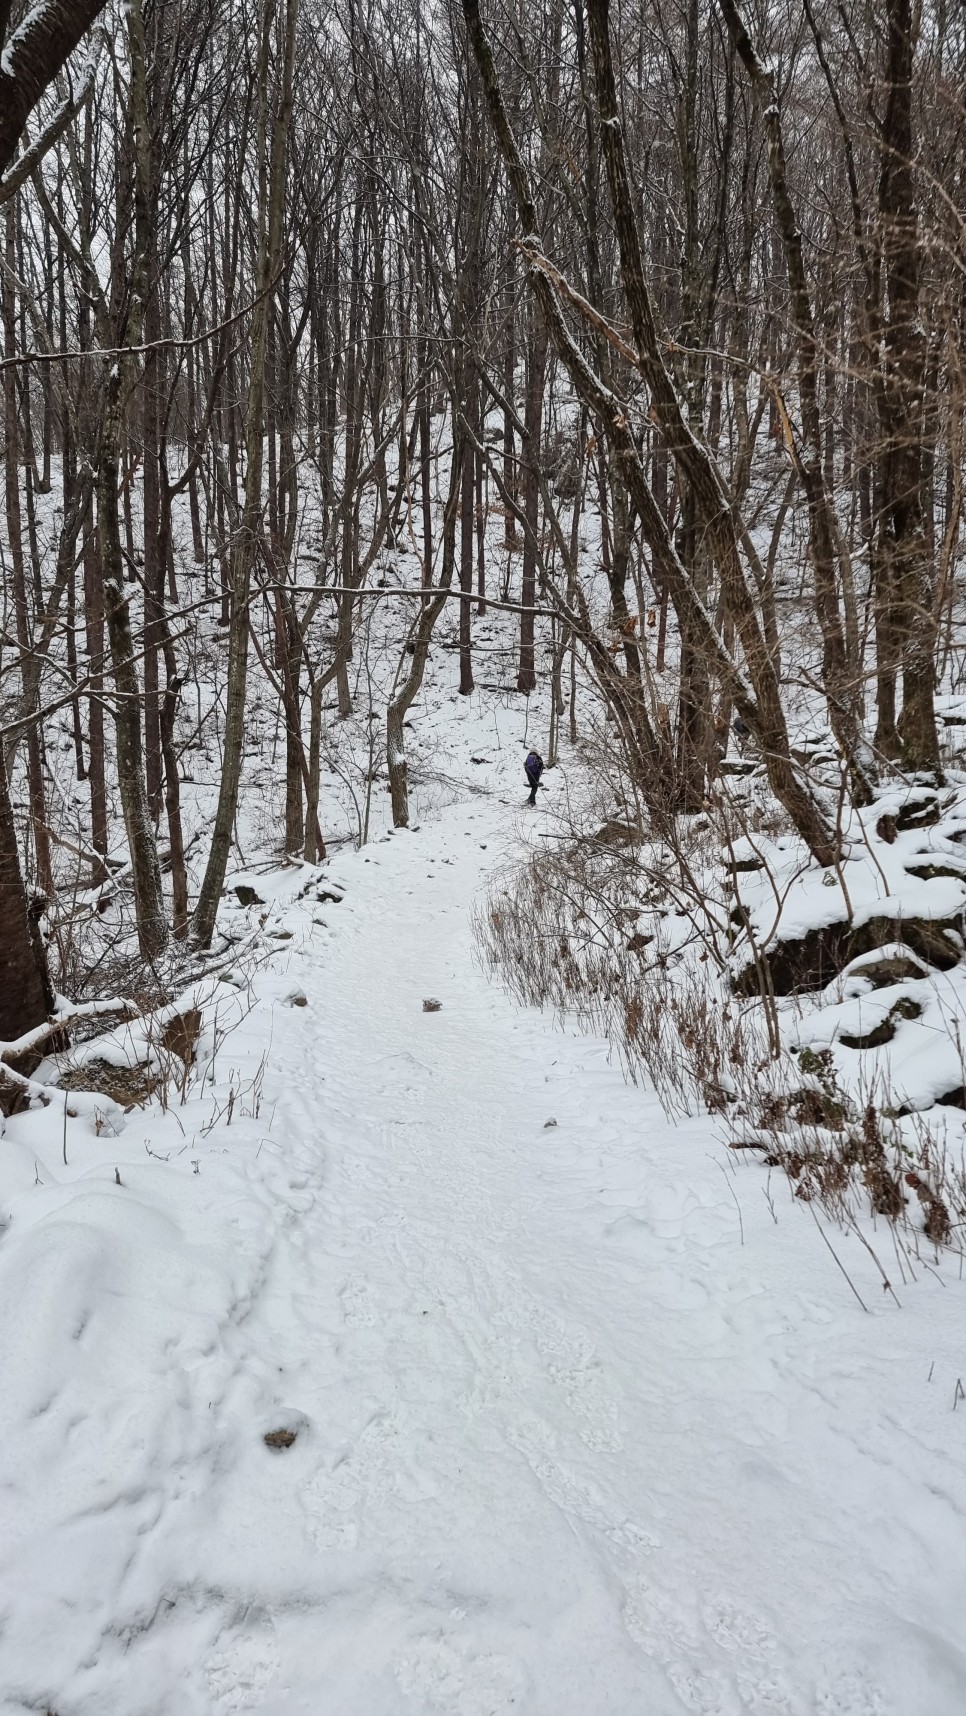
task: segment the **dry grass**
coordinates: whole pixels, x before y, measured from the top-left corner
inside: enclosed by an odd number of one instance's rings
[[[857,1102],[838,1087],[831,1053],[804,1049],[795,1057],[776,1038],[773,1012],[760,1000],[740,1000],[728,992],[724,956],[727,936],[706,899],[685,912],[680,888],[672,886],[662,898],[646,856],[633,864],[582,843],[540,854],[499,886],[476,917],[477,937],[484,959],[519,1001],[577,1018],[609,1041],[631,1079],[647,1078],[668,1114],[717,1114],[729,1149],[757,1156],[765,1167],[784,1171],[796,1198],[821,1209],[852,1231],[863,1215],[888,1224],[901,1241],[908,1268],[925,1244],[962,1250],[966,1226],[966,1162],[948,1146],[943,1109],[899,1117],[886,1088],[864,1091]]]

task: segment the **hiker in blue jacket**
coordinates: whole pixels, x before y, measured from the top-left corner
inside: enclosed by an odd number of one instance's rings
[[[527,778],[531,789],[527,803],[532,806],[536,806],[536,796],[544,765],[540,754],[535,750],[531,750],[526,759],[524,765]]]

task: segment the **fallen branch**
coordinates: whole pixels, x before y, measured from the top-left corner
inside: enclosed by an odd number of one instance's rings
[[[29,1098],[38,1100],[45,1106],[49,1106],[52,1099],[52,1087],[45,1086],[17,1072],[7,1065],[0,1063],[0,1090],[10,1087]],[[0,1113],[7,1112],[0,1107]]]
[[[113,1014],[124,1020],[140,1016],[141,1010],[132,1000],[111,999],[85,1003],[59,1011],[47,1021],[16,1039],[0,1044],[0,1069],[4,1073],[13,1070],[1,1064],[34,1051],[55,1035],[82,1019]],[[45,1088],[26,1079],[20,1074],[12,1074],[16,1081],[31,1085],[34,1094]]]

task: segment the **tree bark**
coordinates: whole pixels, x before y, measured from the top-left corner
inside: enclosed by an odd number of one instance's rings
[[[826,486],[823,466],[825,457],[819,401],[820,350],[805,268],[802,233],[789,188],[782,122],[773,72],[762,64],[746,30],[737,0],[718,0],[734,46],[763,105],[773,203],[789,281],[793,319],[798,348],[798,387],[801,412],[802,444],[799,452],[788,435],[789,450],[798,468],[807,502],[816,612],[823,640],[823,677],[831,725],[849,767],[853,802],[862,805],[870,803],[878,783],[878,770],[863,728],[861,705],[862,663],[850,658],[842,623],[835,548],[839,533]]]
[[[702,522],[719,567],[755,691],[750,690],[718,634],[671,542],[667,525],[647,483],[625,409],[584,358],[567,330],[558,296],[557,275],[539,252],[539,229],[528,177],[509,125],[490,46],[480,18],[479,0],[462,0],[469,36],[480,70],[489,111],[520,212],[524,236],[521,242],[531,284],[547,320],[548,332],[580,398],[605,427],[628,492],[638,512],[661,579],[667,582],[671,599],[731,691],[735,705],[758,737],[773,790],[817,861],[824,866],[835,862],[835,840],[821,809],[792,760],[777,678],[758,621],[740,559],[738,525],[719,477],[707,453],[691,436],[664,362],[644,274],[641,252],[622,152],[607,29],[607,0],[594,0],[590,7],[604,146],[621,257],[621,271],[642,370],[651,388],[655,413],[671,453],[694,485]]]
[[[31,111],[49,84],[54,80],[103,8],[103,0],[49,0],[42,6],[29,8],[23,21],[8,37],[6,33],[13,0],[0,0],[0,174],[4,174],[13,162],[19,140]]]
[[[193,920],[193,939],[200,948],[210,946],[227,867],[239,792],[244,745],[249,635],[249,599],[260,534],[263,460],[263,420],[268,322],[271,312],[272,288],[280,269],[288,128],[292,110],[292,85],[298,0],[285,0],[284,48],[281,96],[273,122],[270,157],[267,142],[269,96],[268,77],[272,0],[265,0],[259,68],[259,149],[261,192],[259,219],[259,254],[256,281],[259,296],[253,314],[252,354],[246,417],[246,463],[244,508],[232,551],[231,619],[224,747],[220,787],[209,857]]]
[[[10,1041],[45,1021],[52,1003],[52,991],[43,960],[39,935],[32,932],[26,893],[20,868],[16,828],[5,769],[0,760],[0,1040]]]
[[[903,704],[899,723],[905,768],[939,776],[940,760],[934,702],[936,627],[924,497],[924,447],[926,340],[921,318],[919,221],[915,193],[915,147],[913,104],[915,30],[912,0],[886,0],[887,43],[886,104],[882,128],[882,161],[879,190],[888,309],[884,335],[884,376],[879,399],[884,446],[882,480],[885,531],[884,554],[889,582],[890,629],[901,653]]]
[[[16,629],[20,655],[24,707],[35,706],[34,692],[39,676],[34,664],[23,543],[20,491],[20,431],[15,368],[4,370],[4,415],[6,440],[5,491],[8,540],[10,552]],[[26,734],[28,787],[37,881],[45,896],[53,893],[53,874],[47,825],[41,732],[37,724],[31,723]],[[15,282],[15,204],[10,200],[5,211],[5,240],[6,266],[3,287],[3,318],[5,355],[12,356],[16,347]]]
[[[387,711],[387,756],[393,823],[396,828],[409,826],[408,773],[404,726],[405,718],[422,685],[431,639],[437,621],[445,607],[454,572],[455,538],[453,527],[462,478],[463,460],[458,449],[454,449],[450,488],[443,524],[443,565],[439,589],[442,593],[433,596],[423,605],[411,639],[412,665],[401,685],[397,683]]]
[[[536,587],[536,559],[535,548],[539,514],[539,488],[537,468],[541,453],[545,374],[548,342],[546,325],[538,303],[533,304],[534,325],[530,343],[525,411],[525,440],[523,448],[524,479],[523,484],[524,507],[528,528],[523,543],[521,602],[525,612],[521,613],[517,691],[529,695],[536,689],[534,642],[534,608]]]

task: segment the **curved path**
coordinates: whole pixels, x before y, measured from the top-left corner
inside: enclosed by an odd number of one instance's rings
[[[62,1672],[56,1716],[211,1716],[249,1710],[287,1716],[959,1716],[966,1708],[966,1406],[952,1414],[966,1288],[924,1273],[891,1304],[856,1241],[831,1235],[872,1309],[863,1315],[804,1209],[752,1164],[732,1168],[706,1120],[670,1125],[648,1095],[626,1086],[599,1044],[516,1008],[477,967],[469,913],[510,819],[480,802],[332,864],[345,900],[287,908],[291,958],[284,978],[265,979],[247,1031],[256,1045],[274,1014],[258,1113],[200,1142],[202,1180],[219,1154],[236,1174],[238,1205],[220,1194],[220,1214],[253,1267],[192,1359],[181,1323],[165,1385],[176,1424],[146,1463],[168,1462],[145,1488],[88,1636],[101,1640]],[[270,1453],[258,1433],[277,1422],[299,1432],[286,1452]],[[308,1005],[282,1007],[297,979]]]

